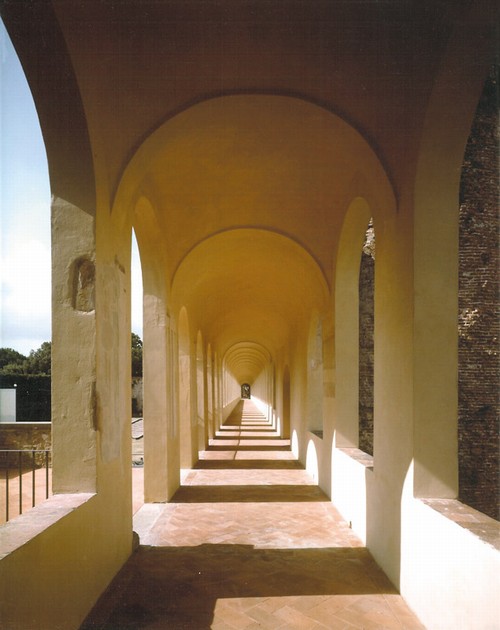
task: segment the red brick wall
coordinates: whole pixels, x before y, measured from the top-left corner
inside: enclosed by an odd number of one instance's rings
[[[499,346],[500,328],[499,299],[498,166],[498,106],[496,73],[492,72],[486,83],[478,106],[465,152],[460,191],[459,272],[459,411],[458,434],[459,456],[459,497],[464,503],[498,519],[499,479],[499,393],[500,377]]]
[[[375,231],[370,223],[361,255],[359,282],[359,448],[368,454],[373,455],[373,396],[374,334],[374,283],[375,261]]]

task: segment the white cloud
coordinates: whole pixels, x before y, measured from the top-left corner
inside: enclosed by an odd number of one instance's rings
[[[51,340],[51,291],[50,268],[50,250],[47,244],[38,240],[31,239],[19,241],[16,247],[12,247],[2,256],[1,283],[1,320],[0,343],[1,347],[12,347],[25,354],[39,347],[43,341]]]
[[[50,193],[46,155],[37,115],[31,94],[19,61],[4,27],[0,21],[0,75],[0,237],[0,346],[13,348],[25,354],[51,338]]]
[[[3,25],[0,21],[0,261],[0,347],[11,347],[25,354],[51,338],[51,261],[50,228],[50,190],[46,155],[37,115],[31,94],[18,59]],[[134,234],[132,241],[132,330],[142,337],[142,279],[139,255]]]
[[[33,349],[37,349],[43,342],[51,339],[51,259],[50,244],[43,240],[14,238],[2,252],[0,272],[1,293],[0,298],[0,347],[11,347],[27,355]],[[139,256],[135,242],[132,248],[132,330],[142,338],[143,334],[142,293],[142,275]]]

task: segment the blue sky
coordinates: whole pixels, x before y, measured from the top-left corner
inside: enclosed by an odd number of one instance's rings
[[[31,94],[19,61],[3,25],[0,20],[0,281],[1,285],[0,302],[0,347],[11,347],[25,355],[51,338],[50,224],[50,190],[46,154],[39,123]],[[142,337],[142,313],[141,302],[142,286],[137,246],[134,239],[132,250],[132,330]]]

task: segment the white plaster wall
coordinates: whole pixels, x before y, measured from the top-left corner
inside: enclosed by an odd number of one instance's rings
[[[53,473],[53,493],[92,492],[96,490],[96,439],[98,427],[96,360],[96,312],[89,302],[88,311],[81,311],[73,302],[75,287],[75,269],[79,260],[96,261],[95,223],[94,217],[69,202],[54,196],[51,209],[52,257],[52,430],[53,458],[56,463]],[[94,285],[97,293],[98,276],[97,265]]]
[[[323,454],[323,440],[313,433],[309,433],[308,436],[309,439],[307,444],[306,455],[306,470],[316,483],[319,485],[320,477],[320,469],[322,468]]]
[[[93,216],[60,199],[54,198],[52,208],[53,266],[53,398],[53,452],[54,458],[53,497],[2,528],[0,543],[0,627],[10,630],[72,630],[78,628],[99,596],[130,555],[132,546],[130,403],[130,320],[129,305],[130,269],[128,229],[120,232],[116,226],[108,226],[108,216],[104,211],[95,243]],[[95,262],[95,308],[90,301],[83,311],[72,301],[72,270],[81,258]],[[96,346],[101,350],[96,358]]]
[[[500,602],[498,596],[500,584],[500,553],[477,536],[418,499],[409,498],[403,502],[402,516],[401,575],[401,593],[428,630],[496,630],[500,625]]]
[[[267,417],[269,409],[269,405],[265,402],[259,398],[252,395],[252,400],[259,410]]]
[[[239,400],[241,395],[241,390],[240,386],[237,381],[234,377],[227,369],[224,373],[223,386],[223,408],[237,399]]]
[[[332,454],[332,502],[346,521],[365,545],[367,536],[367,477],[373,478],[373,471],[354,456],[363,453],[357,449],[342,449],[334,448]]]
[[[222,411],[222,423],[224,423],[230,415],[234,409],[240,401],[240,398],[236,398],[231,402],[224,406],[223,410]]]
[[[0,541],[0,628],[7,630],[75,630],[80,627],[89,610],[132,551],[131,533],[116,527],[122,516],[119,512],[109,515],[105,503],[98,495],[81,493],[69,495],[56,495],[24,515],[3,526]]]
[[[251,386],[251,392],[252,400],[259,410],[272,422],[273,417],[273,410],[269,374],[269,365],[268,368],[264,369]]]

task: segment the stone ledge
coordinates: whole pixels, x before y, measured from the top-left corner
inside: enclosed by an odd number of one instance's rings
[[[47,427],[52,425],[52,421],[18,421],[14,422],[0,422],[0,429],[5,428],[9,428],[17,427],[15,428],[29,427],[38,426]]]
[[[454,522],[461,527],[467,530],[487,544],[500,551],[500,523],[494,519],[466,505],[455,499],[427,499],[421,498],[420,501]]]
[[[373,456],[357,448],[351,447],[344,447],[335,449],[345,454],[349,457],[362,465],[369,470],[373,470],[374,460]]]
[[[52,422],[22,422],[8,423],[2,422],[0,425],[0,449],[51,450],[51,445]]]
[[[27,513],[13,519],[0,527],[0,560],[17,550],[42,533],[50,527],[95,497],[96,493],[80,493],[76,494],[63,494],[55,495],[34,508],[30,509]]]
[[[320,439],[323,439],[324,435],[324,431],[322,430],[310,429],[309,432],[315,436]]]

